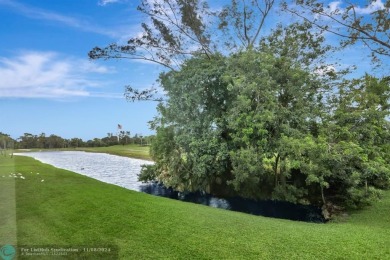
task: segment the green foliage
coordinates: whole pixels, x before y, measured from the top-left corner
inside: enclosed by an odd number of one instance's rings
[[[324,44],[326,31],[341,37],[340,46],[345,47],[360,42],[371,50],[374,61],[389,56],[389,1],[382,3],[371,1],[363,10],[351,3],[334,2],[331,8],[322,1],[313,0],[281,1],[283,9],[302,19],[302,23],[275,27],[267,37],[260,38],[267,17],[274,7],[275,0],[232,1],[218,11],[211,11],[206,1],[170,1],[144,0],[138,8],[149,19],[149,23],[142,23],[143,33],[131,39],[124,45],[112,44],[104,48],[95,47],[88,55],[93,59],[125,58],[148,60],[164,66],[170,70],[160,75],[160,84],[167,94],[167,100],[155,97],[156,89],[138,91],[128,86],[126,95],[129,100],[146,100],[163,101],[158,108],[160,115],[151,125],[157,132],[156,145],[151,152],[156,166],[146,168],[141,175],[144,180],[154,178],[178,190],[201,190],[218,194],[243,196],[257,198],[269,198],[325,204],[328,200],[338,203],[356,205],[370,199],[369,190],[390,187],[389,78],[377,79],[367,75],[361,79],[348,80],[342,79],[348,69],[338,72],[326,63],[331,47]]]
[[[381,198],[383,193],[382,191],[371,186],[372,187],[366,188],[368,189],[363,188],[359,188],[353,187],[348,189],[347,191],[347,195],[345,203],[345,205],[351,208],[363,207],[364,206],[370,205],[375,201],[376,201]]]
[[[380,51],[384,45],[374,37],[360,38],[373,30],[364,21],[352,16],[353,6],[344,10],[344,17],[338,13],[326,14],[323,4],[314,1],[297,1],[298,6],[306,6],[308,11],[316,14],[314,21],[306,18],[304,23],[276,27],[267,37],[260,39],[260,32],[265,20],[274,4],[273,0],[241,2],[235,1],[215,13],[210,11],[206,3],[202,1],[142,1],[138,9],[148,17],[151,23],[143,24],[144,33],[139,37],[130,39],[126,45],[121,46],[114,44],[103,49],[96,48],[90,52],[90,58],[124,58],[149,60],[165,66],[170,69],[160,75],[159,82],[166,94],[167,99],[153,99],[154,90],[137,91],[128,87],[131,100],[160,100],[158,107],[159,115],[150,124],[157,134],[151,147],[151,155],[156,165],[144,169],[139,178],[144,181],[154,179],[178,190],[203,191],[225,196],[234,195],[255,198],[268,198],[317,204],[335,203],[357,205],[371,200],[370,190],[385,188],[390,185],[389,150],[389,78],[378,79],[368,75],[360,79],[348,80],[342,78],[344,72],[336,72],[324,63],[330,47],[324,44],[323,32],[332,30],[317,23],[319,17],[327,17],[338,23],[345,21],[348,28],[345,36],[351,40],[348,45],[357,40],[367,40],[372,42],[373,51]],[[382,10],[370,16],[381,18],[375,22],[381,29],[388,13]],[[217,20],[208,19],[217,15]],[[213,32],[217,25],[220,30]],[[385,50],[377,54],[387,54]]]
[[[156,180],[158,176],[157,175],[157,170],[155,165],[142,165],[142,170],[140,174],[138,176],[139,181],[145,182],[154,181]]]
[[[158,107],[161,116],[152,122],[157,132],[156,138],[151,147],[151,156],[155,160],[158,179],[168,186],[181,190],[196,190],[200,189],[209,191],[214,184],[224,183],[224,174],[229,166],[228,155],[227,132],[225,114],[232,94],[227,89],[223,77],[226,69],[225,60],[217,54],[212,60],[202,57],[190,60],[184,65],[182,71],[165,73],[160,76],[161,83],[171,98],[165,104],[161,103]]]
[[[14,149],[15,145],[15,140],[13,140],[10,136],[10,135],[0,132],[0,156],[6,156],[10,153],[6,150],[9,149]],[[11,151],[11,155],[12,157],[12,153]]]
[[[284,201],[288,201],[293,203],[297,203],[306,204],[306,200],[302,199],[307,196],[307,192],[306,190],[290,184],[287,184],[283,185],[279,185],[274,188],[272,196],[273,199]]]
[[[255,52],[244,52],[233,57],[231,63],[231,75],[234,75],[230,89],[237,94],[237,98],[234,102],[228,117],[234,149],[230,152],[232,156],[234,178],[231,182],[237,190],[237,182],[244,183],[243,179],[257,188],[250,191],[251,197],[261,197],[258,190],[267,190],[267,195],[277,199],[283,199],[295,202],[304,191],[297,187],[293,188],[286,184],[291,167],[289,159],[290,154],[296,152],[287,150],[282,138],[302,138],[309,130],[309,123],[314,119],[316,92],[321,86],[297,61],[287,56],[275,56],[269,53]],[[273,159],[272,171],[268,170],[260,163],[267,159]],[[241,195],[248,196],[247,187],[242,187]],[[242,160],[245,155],[246,161]]]
[[[390,234],[390,192],[386,191],[382,199],[365,210],[349,212],[348,222],[342,221],[337,223],[317,224],[269,218],[228,211],[191,203],[186,203],[132,191],[47,165],[28,157],[14,156],[14,158],[0,158],[0,196],[1,202],[0,245],[11,244],[20,247],[43,245],[54,245],[58,247],[76,247],[83,246],[116,248],[120,259],[322,259],[387,259],[390,254],[388,243]],[[111,254],[100,257],[91,252],[83,257],[66,256],[67,259],[117,259]],[[21,173],[25,178],[8,178],[9,173]]]
[[[146,176],[157,176],[153,179],[163,182],[166,186],[172,186],[178,189],[184,190],[183,189],[184,182],[180,182],[180,174],[184,174],[183,168],[185,163],[183,159],[178,146],[174,141],[174,131],[173,127],[159,127],[157,130],[157,134],[155,139],[152,143],[150,150],[151,156],[155,162],[155,165],[145,168],[141,172],[141,176],[140,180],[145,181],[151,178]]]
[[[389,83],[387,79],[377,79],[367,75],[363,79],[336,81],[331,82],[338,87],[338,92],[331,91],[329,81],[337,77],[321,77],[313,72],[311,66],[302,60],[306,54],[293,47],[283,52],[284,46],[277,42],[292,40],[290,34],[276,31],[274,37],[266,41],[274,43],[260,50],[247,50],[225,57],[221,55],[210,57],[200,55],[185,62],[182,69],[161,74],[160,81],[169,99],[158,106],[159,116],[151,124],[158,132],[151,148],[151,155],[156,164],[152,167],[145,168],[141,175],[142,180],[154,179],[176,189],[193,191],[200,190],[223,196],[237,195],[245,197],[267,199],[267,198],[320,205],[331,202],[348,206],[362,206],[376,198],[379,190],[390,185],[388,145],[389,141],[389,123],[386,118],[389,114]],[[324,54],[319,51],[309,52],[312,60]],[[294,32],[294,27],[299,25],[287,28],[285,32]],[[319,41],[310,41],[317,49]],[[304,38],[303,44],[311,48]]]
[[[349,204],[365,204],[374,192],[368,192],[380,188],[384,188],[388,187],[390,178],[390,170],[388,158],[388,153],[389,131],[388,124],[390,89],[389,82],[386,78],[382,79],[377,79],[367,75],[360,79],[343,82],[340,86],[340,91],[335,97],[333,106],[335,109],[333,116],[327,121],[327,128],[322,129],[329,145],[330,153],[333,157],[332,164],[333,168],[332,172],[331,187],[333,187],[331,196],[340,196],[349,201]],[[334,185],[341,182],[344,185]]]

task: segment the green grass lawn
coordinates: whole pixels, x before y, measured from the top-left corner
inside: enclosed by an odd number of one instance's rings
[[[150,158],[149,151],[149,146],[142,146],[138,144],[127,144],[125,145],[116,145],[104,147],[84,147],[72,148],[54,149],[52,150],[61,151],[82,151],[96,153],[106,153],[133,158],[147,160],[153,160]],[[33,148],[35,149],[29,149],[29,151],[35,152],[43,150],[41,149],[37,149]],[[44,149],[44,151],[49,151],[52,149]],[[18,153],[18,150],[14,151]]]
[[[10,154],[14,152],[27,152],[48,151],[54,150],[57,151],[82,151],[100,153],[106,153],[116,155],[133,158],[148,160],[152,160],[149,154],[149,146],[143,146],[136,144],[129,144],[125,145],[117,145],[105,147],[80,147],[76,148],[46,149],[32,148],[34,149],[25,149],[7,150],[7,154]]]
[[[50,245],[75,247],[80,246],[116,248],[120,259],[159,259],[163,258],[182,259],[390,259],[390,192],[386,192],[383,200],[364,210],[351,213],[348,220],[324,224],[316,224],[268,218],[223,210],[195,204],[182,202],[131,191],[41,163],[31,158],[15,156],[14,158],[0,158],[0,209],[2,213],[0,220],[0,246],[6,244],[35,246]],[[25,179],[8,177],[10,173],[21,173]],[[86,254],[91,259],[96,259],[94,253]]]
[[[126,145],[118,145],[106,147],[97,147],[79,148],[76,150],[81,150],[89,152],[94,152],[107,153],[122,156],[141,159],[150,160],[151,160],[149,153],[149,146],[142,146],[133,144],[130,144]]]

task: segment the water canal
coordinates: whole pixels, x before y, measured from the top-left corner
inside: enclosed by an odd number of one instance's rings
[[[324,219],[319,208],[306,205],[298,205],[286,202],[274,201],[257,201],[240,198],[219,198],[203,193],[181,193],[165,187],[157,183],[143,183],[138,181],[138,175],[140,172],[142,165],[149,164],[153,162],[143,160],[124,157],[102,153],[91,153],[79,151],[52,151],[48,152],[39,152],[17,153],[14,155],[30,156],[44,163],[50,164],[56,167],[68,170],[108,183],[132,190],[179,200],[201,204],[213,207],[242,212],[256,215],[302,221],[319,223],[323,223]]]

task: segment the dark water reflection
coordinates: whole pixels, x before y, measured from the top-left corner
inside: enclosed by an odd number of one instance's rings
[[[280,201],[273,201],[269,200],[263,201],[258,201],[236,197],[224,199],[215,197],[208,194],[201,194],[200,192],[192,193],[181,193],[157,183],[153,183],[149,184],[145,184],[140,187],[140,191],[150,194],[188,202],[196,203],[223,209],[241,212],[268,217],[287,219],[291,220],[318,223],[324,223],[325,221],[320,208],[309,205],[303,205]]]
[[[151,162],[106,154],[79,152],[81,151],[62,151],[60,152],[40,152],[20,153],[19,155],[31,156],[42,162],[47,163],[59,168],[65,169],[85,175],[101,181],[117,185],[129,189],[188,202],[196,203],[224,209],[242,212],[257,215],[294,220],[321,223],[325,222],[320,209],[312,206],[298,205],[286,202],[270,201],[257,201],[240,198],[231,198],[227,199],[217,198],[206,194],[196,193],[180,193],[156,183],[148,184],[144,184],[138,181],[138,175],[143,164],[150,164]]]

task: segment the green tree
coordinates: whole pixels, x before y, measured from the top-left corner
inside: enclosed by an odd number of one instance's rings
[[[119,143],[123,145],[127,144],[129,142],[130,138],[130,131],[120,131],[119,134]]]
[[[116,145],[118,144],[118,140],[117,136],[114,136],[113,133],[107,133],[107,136],[103,138],[102,139],[103,142],[109,146]]]
[[[13,149],[15,141],[10,137],[10,135],[0,132],[0,149],[1,155],[7,156],[7,149]]]
[[[41,133],[38,137],[38,140],[37,140],[39,148],[44,148],[42,149],[46,148],[46,135],[45,133]]]
[[[339,82],[339,92],[330,100],[331,89],[322,76],[315,73],[298,44],[291,43],[287,46],[274,44],[262,49],[244,51],[228,57],[217,55],[211,58],[200,56],[186,61],[181,70],[161,74],[160,80],[169,99],[158,106],[159,116],[151,123],[157,133],[151,148],[151,155],[157,164],[145,168],[140,177],[141,181],[155,179],[175,189],[195,191],[200,190],[219,195],[237,195],[254,198],[270,198],[304,203],[323,204],[330,202],[353,206],[365,204],[378,194],[376,189],[387,187],[390,183],[388,167],[388,146],[389,134],[387,125],[389,86],[387,79],[378,80],[367,75],[364,79]],[[278,41],[289,42],[294,35],[286,33]],[[321,56],[323,52],[314,52]]]
[[[289,172],[288,160],[289,154],[283,149],[282,137],[293,137],[297,140],[310,132],[310,123],[315,120],[316,111],[321,103],[321,96],[317,94],[321,87],[320,83],[298,59],[291,59],[292,51],[276,53],[250,50],[227,57],[216,55],[211,58],[201,56],[187,61],[181,70],[161,74],[160,81],[169,98],[165,103],[158,106],[160,116],[152,124],[157,131],[156,139],[157,147],[152,144],[152,155],[157,163],[155,167],[159,172],[158,179],[175,188],[185,190],[200,190],[225,195],[238,194],[249,197],[270,197],[274,192],[274,197],[281,198],[276,192],[287,194],[294,188],[286,182]],[[171,148],[165,149],[163,140],[168,137],[167,144]],[[166,164],[173,165],[166,169]],[[164,138],[160,139],[161,134]]]
[[[24,135],[20,137],[19,138],[19,148],[29,149],[32,148],[38,148],[37,143],[38,136],[37,138],[37,136],[30,133],[24,133]]]
[[[331,202],[354,206],[366,203],[378,194],[377,189],[386,188],[390,183],[388,167],[389,161],[388,80],[368,76],[358,80],[345,80],[345,71],[335,71],[326,62],[331,47],[324,44],[324,31],[335,32],[326,23],[334,22],[344,26],[342,47],[361,41],[379,55],[386,56],[388,9],[381,9],[371,15],[372,21],[352,15],[357,9],[351,5],[340,14],[323,15],[324,5],[315,1],[295,1],[302,10],[309,10],[314,20],[309,19],[309,14],[295,12],[289,5],[284,5],[285,9],[302,17],[306,22],[275,27],[267,37],[261,34],[266,20],[275,4],[273,0],[233,1],[219,11],[211,12],[206,2],[193,0],[189,1],[141,1],[139,9],[150,20],[142,25],[143,35],[129,40],[125,45],[112,44],[104,48],[96,47],[89,54],[90,58],[143,59],[163,65],[166,69],[160,76],[158,82],[167,95],[163,99],[155,97],[156,89],[136,90],[128,86],[126,95],[129,100],[160,100],[157,109],[159,114],[150,124],[157,133],[151,146],[151,154],[156,164],[144,167],[139,177],[142,181],[157,180],[178,190],[203,191],[224,196],[237,195],[254,198],[269,198],[303,203],[326,204]],[[319,20],[324,16],[331,20]]]
[[[63,148],[67,146],[66,140],[59,136],[52,134],[48,137],[47,138],[48,148]]]
[[[284,145],[286,149],[293,151],[291,162],[300,172],[307,176],[305,181],[308,188],[308,198],[313,203],[320,201],[324,204],[329,202],[352,206],[361,206],[369,203],[380,195],[379,189],[388,188],[390,183],[390,171],[388,158],[389,126],[388,118],[389,112],[389,83],[387,78],[379,79],[366,75],[365,77],[355,80],[346,80],[340,83],[339,93],[334,93],[333,99],[327,104],[332,108],[323,118],[316,137],[310,136],[296,140],[290,138],[285,140]]]
[[[158,105],[159,117],[152,122],[152,126],[157,132],[156,138],[151,147],[151,154],[156,162],[155,168],[158,172],[158,178],[166,184],[180,190],[202,190],[210,192],[221,192],[227,190],[218,186],[226,186],[230,164],[228,158],[227,145],[229,137],[225,115],[230,104],[231,96],[227,88],[223,78],[226,70],[226,59],[220,55],[210,58],[202,56],[186,61],[182,70],[169,72],[161,75],[160,80],[169,97],[167,101]]]
[[[366,74],[363,78],[355,80],[350,80],[341,85],[339,93],[335,99],[335,111],[328,127],[330,129],[328,136],[331,142],[347,142],[361,150],[358,155],[354,157],[352,171],[356,178],[356,185],[349,187],[347,191],[356,193],[359,189],[361,194],[368,195],[369,189],[384,188],[389,185],[390,175],[390,170],[388,158],[388,146],[385,145],[389,142],[389,125],[388,116],[390,112],[390,87],[388,78],[377,79]],[[362,201],[365,196],[361,196]]]
[[[235,176],[232,182],[237,190],[248,190],[247,186],[254,186],[257,182],[253,178],[263,179],[266,183],[259,186],[265,187],[270,185],[274,186],[273,197],[283,199],[293,196],[290,192],[297,192],[286,182],[291,170],[290,161],[291,152],[285,149],[285,138],[296,140],[303,139],[310,130],[309,125],[315,118],[315,114],[320,98],[317,94],[322,86],[308,71],[303,69],[300,63],[296,63],[287,56],[276,57],[272,54],[255,53],[247,52],[234,59],[232,63],[233,70],[231,74],[234,78],[233,83],[233,92],[237,93],[237,98],[229,115],[230,128],[234,130],[233,139],[237,148],[230,152],[234,167],[233,172]],[[272,171],[267,170],[266,164],[272,161],[271,165]],[[258,190],[258,185],[250,190]],[[263,164],[255,162],[264,162]],[[287,200],[296,200],[291,198]]]
[[[84,144],[83,140],[79,138],[72,138],[71,140],[70,138],[69,145],[74,148],[82,147]]]

